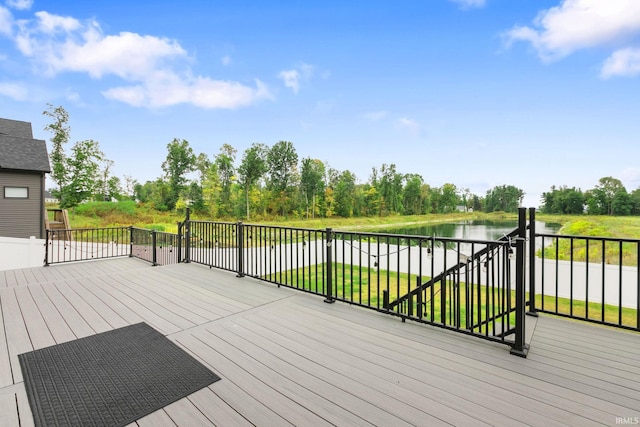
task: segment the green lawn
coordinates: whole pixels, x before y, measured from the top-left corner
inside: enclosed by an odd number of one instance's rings
[[[423,293],[421,318],[433,322],[466,329],[486,318],[488,309],[490,317],[495,317],[500,311],[499,307],[515,306],[515,293],[508,294],[498,287],[488,294],[486,286],[468,285],[463,282],[456,286],[454,281],[448,280],[443,283],[439,281]],[[338,299],[383,310],[383,291],[388,291],[390,303],[407,293],[410,287],[415,290],[418,276],[370,268],[360,269],[352,265],[334,263],[332,276],[333,284],[333,296]],[[326,264],[267,275],[263,278],[285,285],[326,295],[324,285],[327,275]],[[393,311],[408,314],[408,303],[406,302],[399,306],[393,307]],[[419,312],[417,299],[415,296],[411,301],[412,312],[415,317]],[[474,327],[475,332],[486,332],[486,325]],[[429,281],[429,277],[422,277],[423,282]],[[515,322],[512,315],[509,323]]]
[[[515,291],[506,292],[500,288],[489,289],[485,286],[468,284],[461,282],[456,286],[454,281],[448,280],[444,283],[438,282],[423,292],[422,318],[431,322],[467,329],[475,325],[474,332],[487,333],[486,324],[478,326],[483,319],[496,317],[501,311],[502,307],[515,308]],[[383,291],[388,290],[390,303],[416,287],[417,277],[403,273],[390,272],[375,268],[360,268],[346,264],[334,263],[332,276],[333,286],[333,296],[338,299],[380,309],[383,309]],[[327,277],[326,264],[290,270],[262,277],[270,281],[320,294],[326,295],[324,284]],[[580,318],[586,318],[586,305],[584,301],[572,300],[545,296],[543,309]],[[622,308],[621,315],[617,306],[605,305],[604,322],[618,324],[620,314],[622,319],[620,325],[637,328],[637,309]],[[602,304],[588,303],[589,319],[602,321]],[[407,302],[399,306],[395,306],[392,310],[406,315],[408,311]],[[411,302],[413,316],[418,316],[418,304],[415,296]],[[542,309],[542,295],[536,295],[536,308]],[[515,325],[515,318],[512,314],[508,319],[511,326]],[[422,277],[422,283],[428,282],[429,277]]]

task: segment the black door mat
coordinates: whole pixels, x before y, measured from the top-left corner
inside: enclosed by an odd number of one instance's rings
[[[145,323],[138,323],[133,325],[41,349],[19,355],[25,386],[36,426],[124,426],[221,379],[163,335]]]

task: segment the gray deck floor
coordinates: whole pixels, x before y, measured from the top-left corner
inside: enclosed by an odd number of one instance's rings
[[[571,426],[614,425],[640,417],[640,334],[543,316],[534,325],[528,359],[512,356],[505,346],[380,314],[340,303],[325,304],[321,298],[194,264],[155,267],[136,259],[122,258],[0,272],[0,426],[29,426],[33,423],[17,358],[17,354],[143,321],[162,332],[216,372],[223,379],[132,424],[141,426],[256,425],[262,426],[369,425],[392,426],[415,425],[504,425]]]

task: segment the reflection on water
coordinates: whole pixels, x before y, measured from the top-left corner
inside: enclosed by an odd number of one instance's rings
[[[453,223],[432,224],[416,226],[406,226],[381,230],[379,229],[375,230],[376,233],[385,233],[424,236],[446,237],[451,238],[475,240],[496,240],[517,228],[517,221],[503,221],[475,220],[473,221],[461,221]],[[536,221],[536,232],[546,234],[555,234],[560,228],[560,224],[548,223]]]

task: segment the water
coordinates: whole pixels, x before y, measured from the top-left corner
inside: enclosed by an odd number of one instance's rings
[[[509,233],[517,227],[517,221],[512,220],[506,221],[476,220],[471,221],[460,221],[452,223],[445,223],[414,226],[407,226],[384,229],[376,229],[375,233],[383,233],[428,236],[443,237],[460,239],[479,240],[496,240]],[[547,224],[536,220],[536,232],[544,234],[554,234],[560,229],[560,224],[551,223]]]

